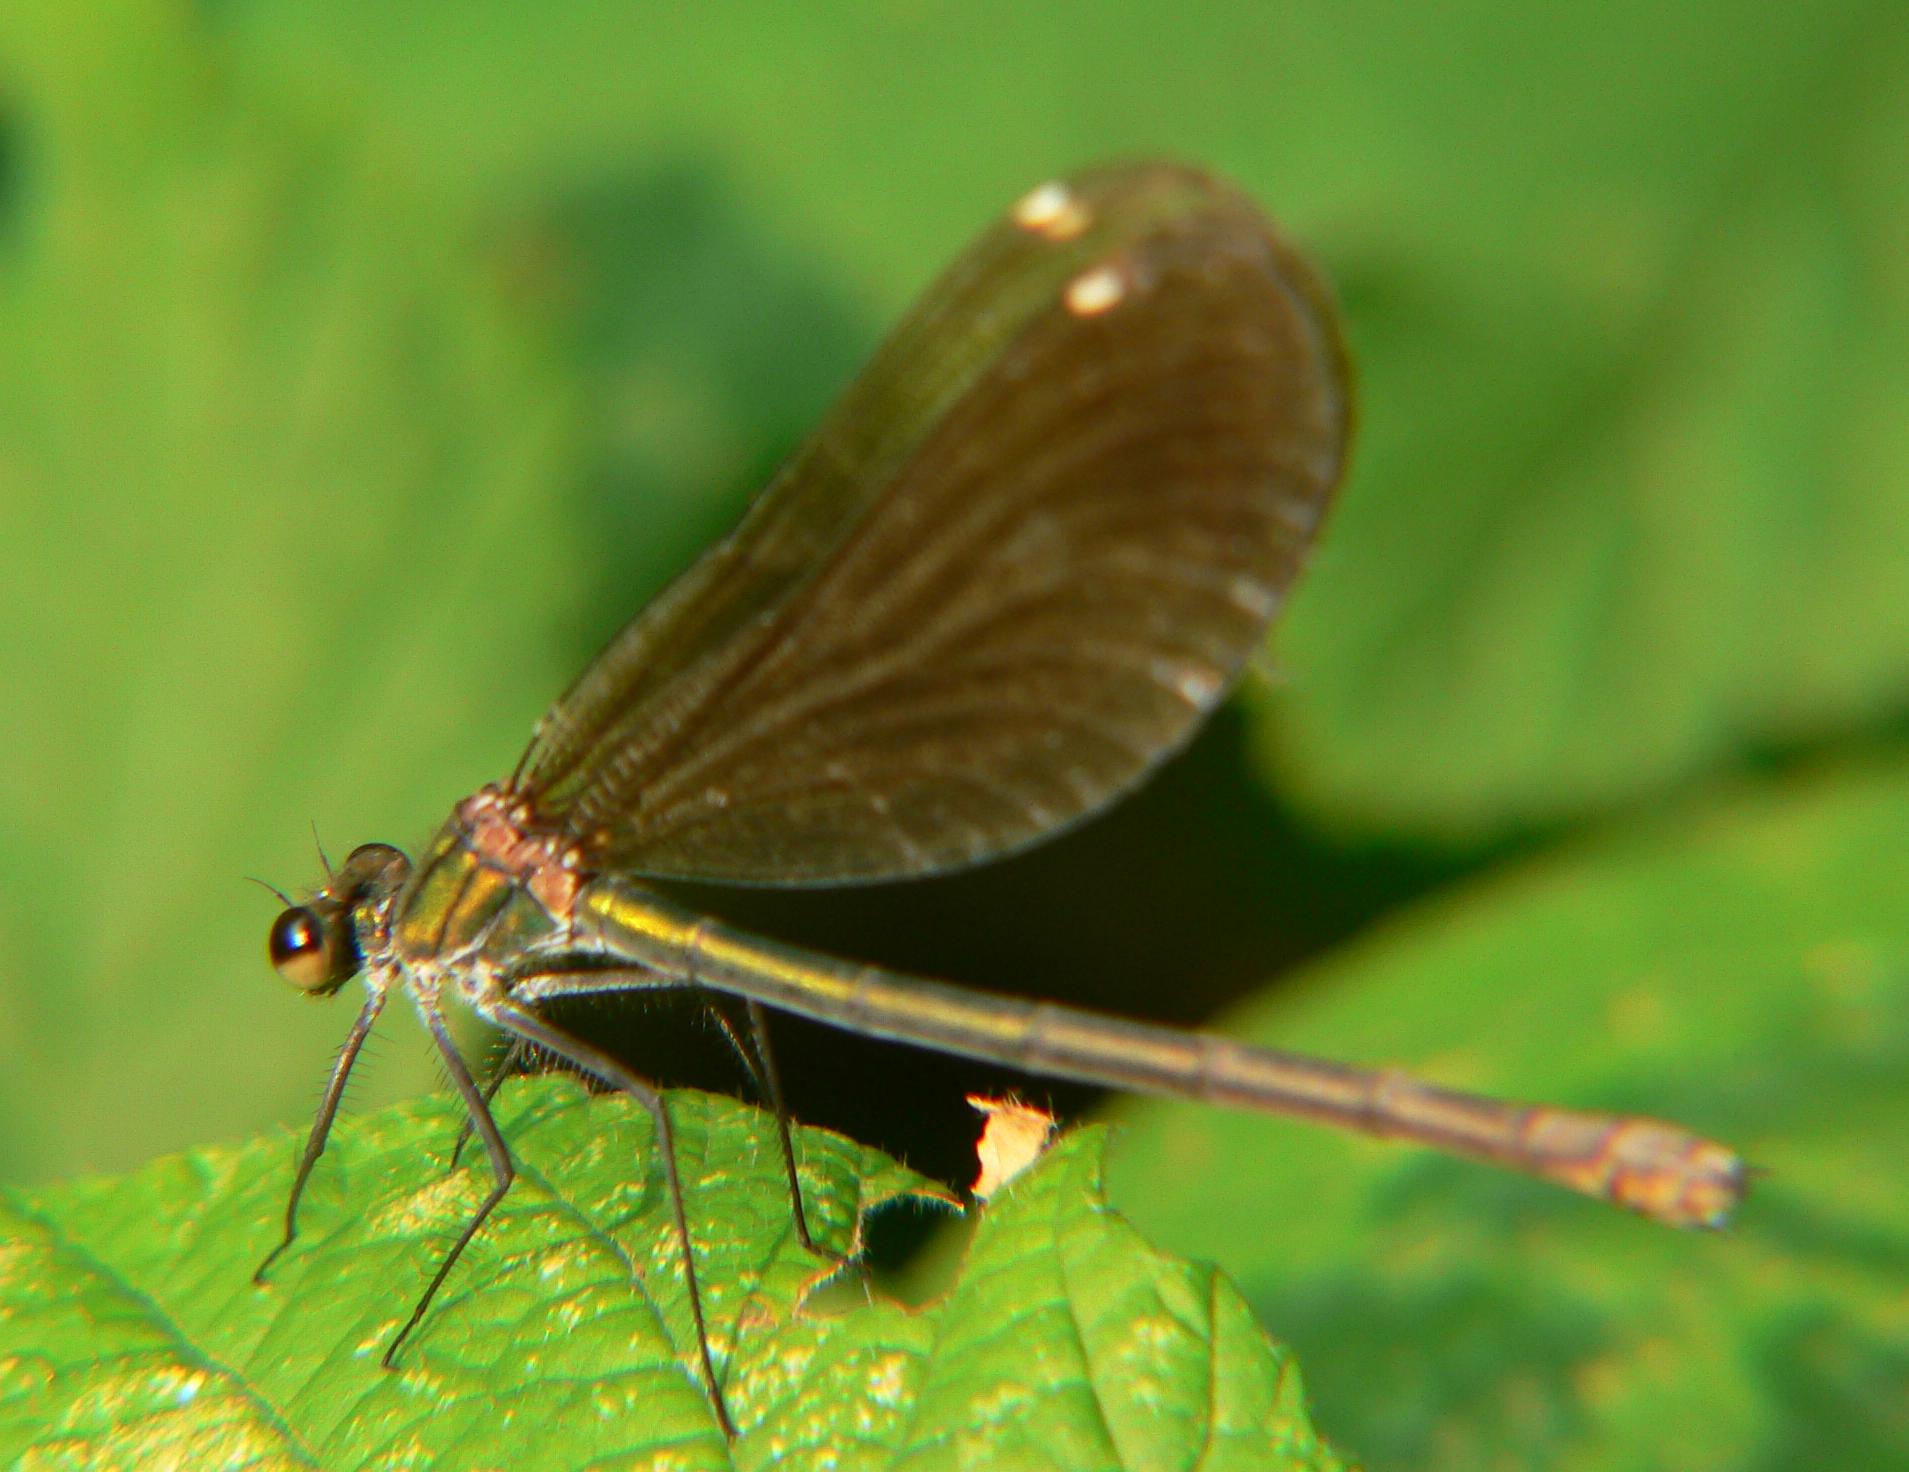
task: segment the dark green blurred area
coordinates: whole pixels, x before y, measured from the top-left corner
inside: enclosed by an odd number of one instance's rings
[[[1033,7],[989,3],[646,10],[630,5],[223,4],[19,4],[0,15],[0,1181],[38,1182],[306,1118],[345,1016],[282,994],[261,956],[274,902],[239,876],[300,887],[318,868],[312,841],[421,843],[458,795],[509,769],[538,712],[617,625],[736,514],[916,292],[983,221],[1043,177],[1095,158],[1171,153],[1233,174],[1315,253],[1340,289],[1360,367],[1362,432],[1352,480],[1260,680],[1179,765],[1118,813],[1033,855],[956,882],[725,905],[784,934],[935,973],[1189,1022],[1368,931],[1391,938],[1573,845],[1733,801],[1775,799],[1837,763],[1909,764],[1909,14],[1896,4],[1612,6],[1538,13],[1512,3]],[[791,1028],[784,1062],[798,1110],[956,1174],[969,1130],[956,1073],[912,1056],[832,1049]],[[1355,1417],[1359,1375],[1313,1361],[1298,1349],[1349,1448],[1423,1457],[1434,1431]],[[1426,989],[1388,1057],[1430,1067],[1482,1020]],[[1707,1115],[1705,1094],[1611,1071],[1506,1074],[1530,1092],[1622,1075],[1622,1105]],[[396,1028],[365,1101],[432,1082],[415,1041]],[[1860,1118],[1902,1120],[1902,1077],[1879,1067]],[[1902,924],[1836,912],[1891,967]],[[1835,1384],[1903,1370],[1899,1338]],[[1796,1412],[1854,1425],[1864,1404],[1828,1398]],[[1806,862],[1772,853],[1772,906]]]

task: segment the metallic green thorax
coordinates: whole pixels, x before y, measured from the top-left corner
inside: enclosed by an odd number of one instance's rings
[[[554,843],[525,838],[498,791],[488,788],[460,804],[420,860],[396,903],[389,940],[398,959],[410,965],[480,950],[499,956],[519,955],[555,938],[566,926],[578,883],[564,853]]]

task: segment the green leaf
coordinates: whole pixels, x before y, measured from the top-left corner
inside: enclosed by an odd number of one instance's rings
[[[1038,177],[1093,156],[1172,151],[1231,170],[1325,259],[1346,300],[1362,370],[1361,442],[1349,484],[1280,646],[1294,679],[1263,740],[1287,790],[1333,820],[1451,832],[1576,811],[1720,761],[1752,734],[1800,739],[1876,724],[1909,680],[1903,386],[1906,45],[1898,5],[1860,0],[1782,9],[1715,1],[1547,9],[1487,0],[1426,16],[1415,6],[1115,6],[1093,27],[1057,8],[992,3],[657,16],[620,2],[469,7],[23,0],[0,9],[0,488],[7,538],[0,672],[13,716],[0,775],[0,1011],[14,1019],[0,1091],[0,1174],[13,1181],[110,1168],[298,1114],[332,1021],[274,995],[256,963],[270,902],[236,882],[254,872],[294,888],[317,869],[307,835],[416,844],[462,793],[508,769],[538,712],[639,599],[719,526],[969,230]],[[429,1076],[421,1052],[396,1060],[394,1093]],[[1316,908],[1358,912],[1357,877]],[[1203,853],[1238,836],[1188,831]]]
[[[537,711],[599,637],[715,525],[969,229],[1035,178],[1093,155],[1173,151],[1230,169],[1323,255],[1346,300],[1361,364],[1363,438],[1354,474],[1281,646],[1293,679],[1262,746],[1284,789],[1333,822],[1449,836],[1581,812],[1719,765],[1745,744],[1883,731],[1909,680],[1903,253],[1909,172],[1909,37],[1892,3],[1527,5],[1108,7],[1103,23],[1000,0],[750,16],[613,3],[463,7],[29,0],[0,12],[0,494],[7,546],[0,670],[13,718],[0,774],[0,1174],[16,1181],[123,1163],[301,1111],[337,1019],[278,996],[257,957],[272,903],[235,883],[248,870],[294,885],[312,868],[308,818],[334,843],[421,837],[454,797],[507,768]],[[1890,1085],[1896,993],[1827,1014],[1883,1061],[1817,1039],[1804,999],[1894,965],[1897,919],[1806,923],[1821,866],[1774,829],[1760,861],[1727,864],[1728,915],[1709,927],[1701,866],[1652,904],[1622,883],[1521,910],[1535,880],[1408,919],[1319,979],[1353,985],[1345,1010],[1295,1020],[1322,1048],[1422,1062],[1454,1079],[1734,1122],[1707,1090],[1741,1078],[1746,1120],[1796,1109],[1800,1142],[1745,1223],[1796,1179],[1861,1211],[1817,1231],[1820,1291],[1792,1290],[1800,1252],[1772,1250],[1767,1284],[1739,1262],[1724,1287],[1764,1310],[1717,1309],[1698,1253],[1743,1249],[1666,1237],[1462,1168],[1248,1124],[1174,1199],[1200,1233],[1258,1236],[1253,1296],[1312,1353],[1334,1425],[1397,1466],[1489,1446],[1665,1466],[1689,1425],[1758,1470],[1802,1463],[1825,1425],[1856,1466],[1904,1461],[1887,1391],[1905,1380],[1900,1331],[1848,1301],[1901,1302]],[[1886,823],[1846,877],[1867,906],[1904,893]],[[1681,1027],[1660,993],[1689,966],[1721,1014]],[[1788,915],[1787,972],[1749,945]],[[1364,914],[1353,869],[1317,905]],[[1005,953],[1023,922],[1008,910],[987,923]]]
[[[1400,918],[1281,998],[1235,1020],[1237,1032],[1285,1046],[1403,1066],[1463,1088],[1676,1118],[1738,1147],[1761,1174],[1735,1224],[1719,1235],[1673,1233],[1529,1181],[1411,1150],[1326,1136],[1305,1127],[1184,1108],[1140,1110],[1115,1159],[1114,1195],[1155,1239],[1224,1264],[1271,1327],[1303,1355],[1320,1419],[1376,1465],[1454,1472],[1481,1467],[1851,1469],[1909,1466],[1909,1179],[1901,1165],[1909,1111],[1909,770],[1898,762],[1747,793],[1488,882]]]
[[[1770,10],[1727,4],[1577,8],[1523,26],[1496,5],[1442,18],[1430,48],[1405,40],[1424,17],[1398,6],[1366,41],[1400,69],[1384,110],[1420,166],[1369,238],[1343,240],[1335,274],[1349,305],[1364,397],[1357,467],[1281,646],[1297,692],[1263,728],[1262,750],[1282,787],[1340,826],[1472,839],[1637,798],[1744,753],[1888,725],[1909,698],[1909,495],[1909,305],[1897,248],[1909,231],[1909,12],[1887,0]]]
[[[392,186],[358,137],[309,131],[207,59],[185,11],[129,3],[65,14],[56,43],[13,47],[1,129],[15,122],[23,209],[0,267],[0,488],[9,542],[8,575],[0,581],[0,680],[13,694],[0,793],[0,1011],[27,1021],[0,1077],[0,1176],[12,1181],[139,1161],[186,1140],[249,1133],[272,1106],[287,1118],[304,1107],[311,1076],[283,1062],[321,1056],[337,1024],[314,1009],[245,1006],[233,981],[255,978],[272,903],[238,878],[250,870],[298,883],[317,865],[307,821],[268,817],[282,789],[343,848],[375,820],[410,840],[441,816],[448,793],[494,775],[499,749],[472,740],[495,709],[514,710],[520,733],[555,685],[544,629],[487,616],[481,568],[509,556],[517,577],[559,579],[564,540],[540,527],[534,501],[561,469],[562,396],[497,306],[448,223]],[[59,1111],[38,1104],[55,1086],[67,1095]],[[125,1109],[128,1097],[167,1101],[164,1108]]]
[[[163,1159],[130,1176],[0,1199],[0,1460],[11,1466],[457,1467],[734,1466],[1335,1469],[1305,1420],[1296,1372],[1218,1273],[1148,1251],[1100,1197],[1100,1130],[1069,1137],[985,1211],[958,1279],[941,1300],[917,1312],[873,1298],[831,1313],[807,1301],[836,1268],[803,1252],[793,1234],[772,1120],[712,1095],[670,1095],[711,1340],[740,1437],[726,1446],[701,1387],[672,1219],[650,1156],[649,1118],[617,1098],[590,1098],[571,1080],[546,1078],[511,1084],[498,1110],[522,1174],[403,1351],[395,1374],[377,1364],[444,1247],[488,1186],[487,1166],[441,1167],[457,1114],[442,1097],[343,1122],[312,1183],[298,1240],[260,1290],[250,1271],[276,1239],[293,1149],[284,1137]],[[945,1194],[880,1155],[820,1130],[798,1132],[804,1199],[817,1236],[839,1252],[855,1248],[868,1212],[907,1200],[945,1204]]]

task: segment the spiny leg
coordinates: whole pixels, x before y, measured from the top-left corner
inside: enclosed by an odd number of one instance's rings
[[[515,1174],[511,1159],[484,1097],[458,1051],[435,1005],[420,1004],[420,1011],[479,1137],[486,1147],[495,1178],[493,1186],[441,1262],[411,1314],[384,1351],[381,1363],[391,1369],[398,1349],[423,1316],[458,1259],[513,1183]]]
[[[733,1439],[736,1434],[718,1383],[704,1316],[674,1145],[673,1130],[661,1092],[606,1054],[550,1024],[515,1001],[489,1001],[480,1009],[493,1021],[543,1049],[604,1080],[644,1107],[651,1115],[684,1265],[684,1280],[691,1309],[706,1390],[725,1438]]]
[[[792,1138],[791,1118],[781,1087],[779,1074],[770,1045],[764,1010],[759,1003],[749,999],[746,1004],[752,1046],[747,1046],[721,1007],[711,1007],[775,1118],[790,1194],[793,1219],[800,1244],[810,1253],[842,1261],[842,1256],[818,1245],[811,1237],[798,1176]]]
[[[253,1276],[254,1284],[262,1286],[269,1270],[278,1257],[291,1246],[297,1234],[297,1215],[302,1196],[314,1167],[326,1147],[329,1134],[339,1109],[348,1077],[385,1002],[385,992],[381,989],[372,992],[340,1049],[298,1165],[285,1212],[283,1238],[261,1261]]]
[[[513,1037],[483,1088],[482,1097],[487,1107],[492,1103],[503,1082],[513,1073],[517,1066],[532,1049],[524,1039]],[[472,1134],[472,1116],[467,1112],[461,1120],[449,1161],[449,1170],[454,1171],[458,1166],[463,1148],[468,1144]]]
[[[805,1250],[840,1262],[846,1257],[818,1244],[810,1233],[795,1160],[790,1117],[769,1042],[764,1009],[755,1001],[747,1001],[751,1037],[747,1040],[713,994],[705,991],[708,1014],[714,1018],[752,1082],[775,1116],[798,1239]],[[589,952],[543,955],[503,976],[508,986],[525,988],[538,997],[596,994],[616,990],[675,990],[692,984],[630,967],[623,958]]]

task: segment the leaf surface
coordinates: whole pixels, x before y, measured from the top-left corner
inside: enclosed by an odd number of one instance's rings
[[[837,1290],[831,1309],[807,1301],[835,1267],[802,1251],[793,1234],[772,1120],[722,1098],[670,1095],[711,1336],[739,1439],[725,1444],[700,1385],[675,1233],[649,1153],[648,1118],[559,1078],[512,1083],[498,1111],[522,1173],[388,1373],[377,1360],[488,1179],[487,1166],[442,1169],[455,1115],[437,1098],[345,1122],[314,1178],[298,1241],[260,1290],[250,1269],[275,1239],[292,1151],[286,1138],[170,1156],[126,1178],[86,1182],[0,1200],[0,1462],[38,1469],[97,1465],[360,1469],[418,1465],[477,1467],[1222,1468],[1337,1468],[1306,1422],[1296,1372],[1222,1277],[1153,1254],[1100,1197],[1101,1131],[1070,1137],[985,1211],[958,1280],[941,1300],[919,1311]],[[947,1197],[886,1158],[823,1131],[801,1130],[798,1149],[810,1222],[823,1242],[849,1250],[872,1209]]]
[[[1648,830],[1606,839],[1405,914],[1298,988],[1235,1020],[1234,1030],[1269,1043],[1405,1067],[1462,1088],[1675,1118],[1734,1145],[1760,1172],[1734,1225],[1717,1234],[1671,1232],[1539,1184],[1419,1152],[1216,1111],[1141,1109],[1115,1160],[1115,1196],[1157,1240],[1225,1265],[1265,1320],[1305,1357],[1322,1421],[1375,1465],[1449,1471],[1501,1464],[1554,1468],[1739,1467],[1774,1472],[1909,1465],[1909,1182],[1900,1165],[1909,1114],[1909,766],[1853,768],[1681,810]]]

